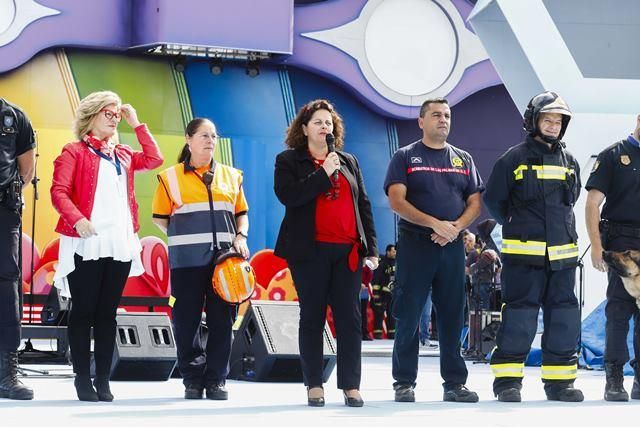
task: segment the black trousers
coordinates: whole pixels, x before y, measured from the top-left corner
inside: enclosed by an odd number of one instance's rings
[[[392,374],[395,381],[394,385],[415,385],[418,372],[419,330],[419,322],[430,291],[433,304],[437,313],[436,317],[439,336],[440,354],[440,372],[444,381],[443,386],[446,390],[466,383],[468,372],[460,351],[460,339],[463,326],[464,303],[465,297],[464,252],[462,240],[457,239],[443,247],[431,241],[429,234],[401,230],[398,238],[396,264],[396,281],[393,290],[393,315],[396,320],[396,328],[392,364]]]
[[[87,377],[90,373],[90,333],[93,326],[94,348],[94,354],[97,377],[109,378],[115,342],[117,308],[131,268],[131,262],[114,261],[113,258],[101,258],[97,260],[83,260],[81,256],[75,254],[75,270],[67,276],[72,299],[68,328],[68,335],[74,373]]]
[[[619,276],[609,269],[608,273],[607,301],[605,310],[606,318],[605,328],[606,334],[604,359],[605,363],[610,363],[622,365],[629,361],[629,352],[627,344],[627,336],[629,329],[629,320],[634,317],[634,328],[633,339],[634,355],[633,366],[640,358],[640,313],[636,304],[636,300],[628,294]],[[612,251],[622,251],[630,249],[640,250],[640,239],[623,236],[610,235],[606,238],[605,249]]]
[[[19,261],[20,215],[17,211],[9,209],[0,203],[0,351],[15,351],[19,346],[21,337],[20,332],[20,325],[22,312],[21,289],[21,278]]]
[[[316,242],[316,257],[312,260],[288,262],[299,299],[300,309],[299,342],[304,382],[309,387],[322,386],[323,358],[323,332],[326,319],[327,304],[331,306],[337,338],[337,385],[340,390],[359,389],[361,376],[361,317],[359,295],[361,284],[361,262],[354,273],[348,268],[348,256],[352,245]]]
[[[543,309],[544,330],[541,341],[542,353],[542,380],[545,384],[545,389],[556,387],[563,387],[574,382],[577,368],[577,352],[580,330],[579,304],[575,295],[575,267],[552,271],[549,266],[538,266],[504,263],[501,282],[503,294],[502,322],[496,338],[497,346],[491,357],[491,367],[496,376],[493,386],[495,395],[507,388],[522,388],[523,373],[513,370],[512,365],[523,366],[537,331],[539,309]],[[565,365],[567,369],[565,375],[559,375]]]
[[[229,361],[233,336],[231,331],[237,315],[237,306],[226,303],[217,296],[213,290],[211,281],[214,267],[212,263],[206,266],[189,268],[177,268],[171,270],[172,295],[175,299],[172,309],[172,319],[177,347],[178,366],[185,385],[196,384],[206,386],[225,383],[229,370]],[[201,323],[203,307],[205,311],[208,333],[205,337],[201,332]]]
[[[361,299],[360,301],[361,315],[362,337],[368,336],[369,332],[368,331],[368,315],[367,311],[369,303],[369,299]]]

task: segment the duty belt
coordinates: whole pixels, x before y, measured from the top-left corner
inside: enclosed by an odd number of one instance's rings
[[[631,237],[640,238],[640,228],[632,225],[628,225],[616,223],[611,222],[607,220],[602,220],[600,223],[600,228],[601,230],[613,235]]]

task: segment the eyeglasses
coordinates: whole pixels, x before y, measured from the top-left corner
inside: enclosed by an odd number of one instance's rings
[[[121,113],[115,112],[107,109],[103,109],[99,111],[104,113],[107,120],[111,120],[115,118],[116,122],[120,122],[122,118]]]

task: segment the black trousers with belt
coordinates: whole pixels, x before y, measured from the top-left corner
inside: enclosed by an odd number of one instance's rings
[[[131,268],[131,262],[114,261],[112,257],[84,261],[81,256],[75,254],[75,270],[68,275],[68,279],[72,300],[68,328],[68,335],[74,373],[81,376],[88,376],[90,372],[90,331],[93,326],[94,346],[94,355],[96,367],[96,377],[109,378],[115,342],[117,309]]]
[[[350,270],[348,264],[348,256],[352,246],[348,244],[339,244],[316,242],[316,257],[311,260],[288,262],[300,303],[299,342],[304,382],[309,387],[322,386],[323,358],[323,332],[326,319],[327,305],[331,306],[337,338],[337,387],[344,390],[360,388],[361,370],[361,317],[359,295],[361,284],[361,261],[355,272]]]
[[[631,364],[635,367],[640,357],[640,313],[635,299],[626,290],[619,275],[609,269],[608,273],[607,301],[605,309],[606,319],[605,328],[606,332],[604,362],[618,365],[622,365],[629,361],[629,352],[627,344],[627,337],[629,329],[629,320],[634,317],[634,330],[633,337],[634,357]],[[620,235],[614,232],[610,232],[605,235],[604,248],[609,251],[623,251],[631,249],[640,250],[640,238]]]
[[[20,341],[20,327],[22,308],[20,286],[21,288],[19,257],[20,222],[20,213],[13,209],[9,209],[0,202],[0,322],[0,351],[14,351],[18,348]]]
[[[226,303],[217,296],[213,290],[211,282],[214,264],[200,267],[176,268],[171,270],[172,295],[175,299],[172,309],[172,319],[177,347],[178,366],[185,385],[194,384],[205,386],[225,384],[228,373],[232,341],[232,328],[237,315],[237,306]],[[206,324],[208,331],[206,338],[201,333],[201,325],[203,306],[206,314]]]

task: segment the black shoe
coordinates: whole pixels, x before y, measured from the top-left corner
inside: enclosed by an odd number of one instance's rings
[[[203,394],[204,388],[201,384],[189,384],[185,386],[185,390],[184,397],[186,399],[201,399],[203,398]]]
[[[34,395],[32,389],[24,384],[17,378],[18,364],[18,359],[17,352],[0,352],[0,398],[6,398],[14,400],[32,400]]]
[[[114,401],[114,397],[111,392],[108,378],[101,378],[103,377],[95,379],[93,384],[97,393],[99,401],[110,402]]]
[[[395,332],[388,332],[387,335],[387,339],[390,339],[391,340],[395,338]]]
[[[376,339],[382,339],[383,337],[382,333],[380,332],[374,332],[373,334],[373,338]]]
[[[215,384],[206,387],[206,398],[210,400],[228,400],[228,392],[223,384]]]
[[[520,391],[516,388],[508,388],[503,390],[497,394],[498,401],[503,402],[521,402],[521,395]]]
[[[78,399],[81,401],[94,402],[98,402],[99,398],[97,393],[92,384],[89,375],[76,375],[74,381],[74,385],[76,389]]]
[[[362,407],[364,404],[364,400],[360,397],[362,396],[354,397],[350,397],[345,393],[347,392],[343,390],[344,402],[346,406],[353,407]]]
[[[478,395],[474,392],[469,390],[466,386],[460,384],[452,387],[445,391],[443,395],[443,401],[454,402],[475,403],[479,401]]]
[[[315,407],[321,407],[325,406],[325,401],[324,396],[316,397],[310,397],[309,394],[310,389],[315,388],[319,388],[323,390],[322,386],[318,386],[316,387],[307,387],[308,402],[308,406]]]
[[[563,388],[550,388],[545,390],[546,394],[548,400],[556,401],[569,402],[582,402],[584,399],[583,393],[578,389],[576,389],[571,385]]]
[[[617,402],[629,400],[629,396],[623,385],[624,380],[623,371],[623,366],[618,364],[607,363],[605,364],[606,380],[604,399],[607,401],[615,401]]]
[[[413,389],[413,386],[405,384],[399,384],[395,386],[394,385],[395,395],[394,401],[398,402],[415,402],[415,393]]]
[[[370,336],[372,335],[367,334],[365,335],[363,335],[362,338],[363,341],[371,341],[374,339]]]

